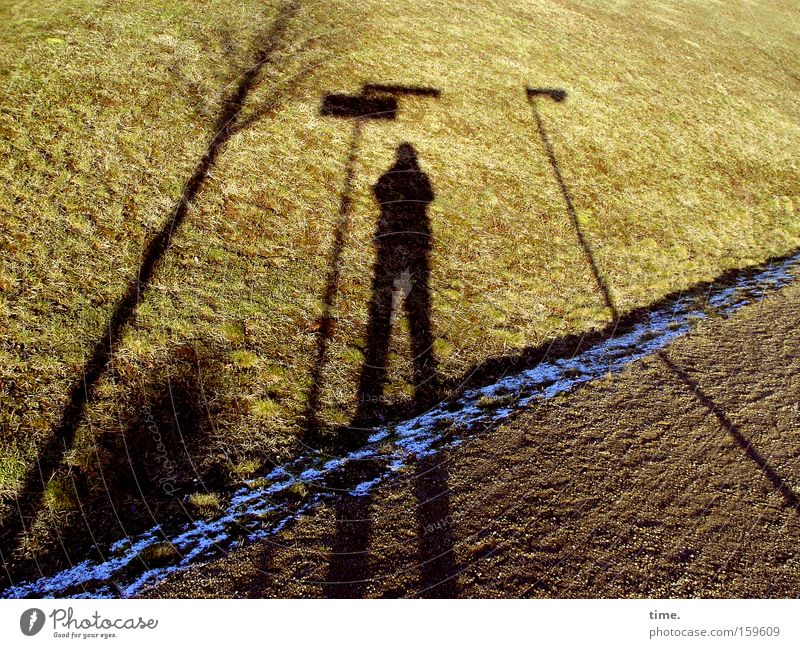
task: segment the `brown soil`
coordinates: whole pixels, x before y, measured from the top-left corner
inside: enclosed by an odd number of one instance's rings
[[[571,393],[533,407],[505,425],[479,435],[450,452],[425,461],[365,498],[347,497],[318,510],[269,542],[262,542],[172,577],[144,595],[154,597],[318,597],[322,596],[603,597],[796,597],[800,571],[797,546],[800,535],[800,432],[798,406],[800,382],[800,285],[726,319],[707,321],[663,352]]]

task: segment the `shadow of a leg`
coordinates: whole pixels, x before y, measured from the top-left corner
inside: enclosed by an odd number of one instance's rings
[[[391,332],[391,320],[393,301],[393,265],[380,258],[375,264],[369,313],[365,357],[359,382],[357,411],[353,421],[354,425],[373,423],[382,409],[383,391],[388,370],[387,363]]]
[[[335,536],[331,548],[331,557],[326,581],[322,586],[324,598],[364,598],[369,579],[369,543],[372,532],[372,523],[370,518],[371,496],[356,496],[346,492],[338,498],[336,508],[337,519]]]
[[[420,459],[414,485],[414,494],[418,502],[417,515],[417,523],[419,538],[419,556],[420,578],[418,596],[426,598],[454,598],[457,593],[457,567],[455,561],[452,531],[453,518],[450,509],[448,479],[446,467],[447,457],[442,455]]]
[[[437,363],[433,348],[432,312],[429,285],[429,269],[427,249],[420,255],[422,262],[418,263],[413,285],[404,303],[409,325],[414,374],[415,402],[418,407],[429,406],[436,397],[437,377]]]

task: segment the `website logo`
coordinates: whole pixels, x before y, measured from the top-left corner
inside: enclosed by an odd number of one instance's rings
[[[43,611],[37,608],[32,608],[23,612],[20,618],[20,628],[23,634],[27,636],[32,636],[40,632],[44,625],[45,621],[45,615]]]

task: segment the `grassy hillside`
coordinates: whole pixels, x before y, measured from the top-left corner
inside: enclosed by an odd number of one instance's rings
[[[0,340],[1,419],[0,490],[9,517],[15,493],[60,420],[68,395],[131,280],[136,277],[147,245],[174,215],[189,187],[191,203],[98,380],[59,470],[49,475],[44,507],[29,545],[46,544],[53,530],[77,527],[85,504],[95,525],[118,535],[119,515],[145,524],[177,510],[158,485],[169,479],[181,493],[214,490],[299,451],[312,376],[321,378],[319,420],[330,426],[346,424],[354,414],[359,369],[363,363],[374,254],[372,238],[378,210],[370,187],[392,163],[399,142],[412,142],[437,195],[429,208],[434,347],[443,379],[457,379],[483,360],[603,325],[611,316],[582,249],[524,89],[530,86],[564,88],[566,102],[536,101],[582,232],[619,313],[732,269],[800,246],[798,143],[800,130],[800,11],[791,3],[671,1],[655,3],[553,0],[470,2],[438,0],[398,5],[373,0],[316,2],[80,2],[58,5],[35,1],[0,4],[3,95],[0,99]],[[332,327],[321,319],[355,122],[319,115],[326,93],[358,93],[365,82],[437,88],[440,97],[401,97],[396,120],[364,123],[353,168],[350,219],[344,237]],[[395,404],[409,400],[414,388],[403,321],[393,334],[388,397]],[[239,101],[243,107],[219,142],[220,116]],[[320,334],[330,332],[324,366],[315,370]],[[196,174],[213,147],[207,173]]]

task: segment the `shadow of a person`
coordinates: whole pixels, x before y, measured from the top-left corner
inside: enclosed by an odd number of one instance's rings
[[[402,301],[410,332],[416,403],[423,406],[435,391],[436,363],[432,347],[431,304],[429,285],[429,258],[433,239],[426,209],[435,196],[427,175],[420,169],[416,151],[410,143],[401,143],[397,149],[395,162],[379,179],[372,189],[381,211],[374,238],[377,253],[374,266],[365,358],[360,377],[355,425],[371,424],[379,418],[387,374],[387,358],[392,327]]]
[[[413,491],[417,501],[417,522],[419,542],[419,561],[420,579],[414,596],[424,598],[456,598],[458,585],[457,578],[459,569],[457,565],[453,529],[454,517],[451,513],[448,468],[449,457],[445,454],[420,458],[413,482]]]

